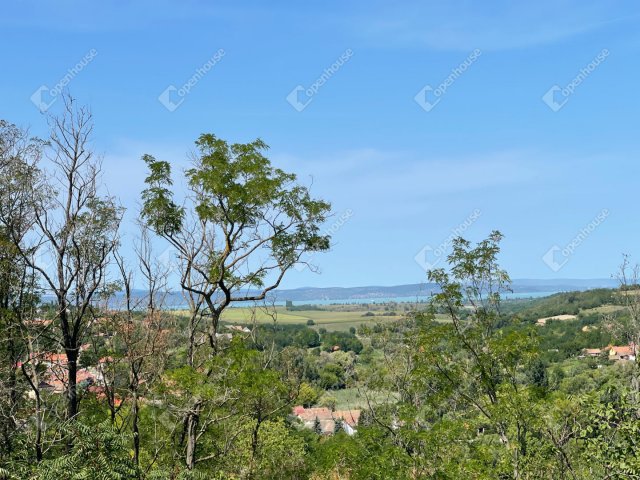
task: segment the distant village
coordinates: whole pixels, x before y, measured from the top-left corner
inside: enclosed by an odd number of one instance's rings
[[[334,410],[324,407],[305,408],[304,406],[294,406],[291,411],[290,416],[302,428],[311,429],[322,435],[332,435],[340,430],[351,436],[358,432],[356,428],[360,418],[361,410],[357,409],[349,410]],[[15,368],[25,368],[31,364],[31,381],[37,381],[38,390],[48,392],[52,394],[64,394],[68,384],[68,363],[66,354],[55,352],[36,352],[23,362],[18,362]],[[77,369],[77,385],[81,390],[94,395],[99,399],[103,399],[107,394],[107,373],[115,358],[108,356],[98,358],[96,364]],[[218,339],[232,340],[234,334],[248,334],[252,331],[244,325],[225,325],[228,332],[215,334]],[[78,365],[82,364],[82,355],[93,347],[89,344],[83,344],[80,348],[78,359]],[[45,328],[51,324],[51,320],[35,319],[30,323]],[[114,406],[118,407],[121,403],[121,399],[114,395]],[[34,399],[35,394],[31,389],[28,394],[29,398]],[[340,350],[340,346],[334,346],[332,351]]]

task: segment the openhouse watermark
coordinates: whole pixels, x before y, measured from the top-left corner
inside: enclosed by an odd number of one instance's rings
[[[195,70],[192,76],[183,84],[179,87],[171,84],[159,95],[158,100],[169,112],[173,112],[185,101],[186,97],[191,91],[222,59],[226,54],[225,50],[221,48],[209,59],[205,63]]]
[[[470,213],[464,221],[453,229],[448,237],[438,245],[434,247],[430,245],[426,245],[415,255],[414,259],[419,266],[426,272],[433,269],[444,259],[454,240],[459,237],[475,223],[481,217],[481,211],[476,209]]]
[[[286,100],[296,111],[301,112],[311,103],[319,91],[352,57],[354,52],[349,48],[342,53],[329,67],[325,68],[322,74],[308,87],[298,85],[287,95]]]
[[[553,271],[557,272],[568,262],[570,258],[581,244],[609,217],[610,213],[608,209],[603,209],[585,226],[563,247],[554,244],[542,257],[543,262]]]
[[[482,54],[481,49],[476,49],[470,53],[464,61],[452,70],[450,74],[439,84],[435,88],[430,84],[425,85],[414,97],[416,103],[427,112],[431,111],[441,100],[450,87],[467,71],[469,67],[475,63]]]
[[[557,112],[566,104],[570,97],[576,90],[608,57],[610,53],[608,49],[604,48],[585,66],[579,72],[565,87],[561,87],[557,84],[552,86],[542,97],[543,102],[553,111]]]
[[[45,113],[55,102],[65,89],[77,75],[81,72],[97,57],[98,53],[96,49],[90,49],[82,58],[82,59],[71,68],[67,70],[66,74],[51,88],[45,84],[41,85],[30,97],[33,104],[38,108],[41,113]]]
[[[350,209],[346,209],[323,233],[323,235],[332,237],[334,235],[353,217],[353,211]],[[299,262],[295,264],[294,268],[299,271],[303,271],[308,268],[311,269],[313,268],[311,263],[316,253],[317,252],[305,252],[305,253]]]

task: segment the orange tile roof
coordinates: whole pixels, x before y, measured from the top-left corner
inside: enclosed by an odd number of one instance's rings
[[[585,348],[583,351],[588,354],[596,354],[598,355],[602,353],[602,350],[597,348]]]
[[[328,408],[323,407],[309,408],[305,408],[302,406],[297,406],[293,408],[293,414],[297,416],[302,420],[308,422],[313,421],[317,418],[320,422],[330,420],[336,420],[341,419],[353,427],[358,425],[361,412],[360,410],[339,410],[333,411]]]
[[[625,346],[612,346],[610,350],[610,355],[612,351],[614,355],[622,356],[626,356],[635,355],[635,346],[631,345],[627,345]]]

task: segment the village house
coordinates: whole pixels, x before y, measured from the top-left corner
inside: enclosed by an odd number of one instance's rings
[[[635,361],[636,357],[636,350],[634,344],[630,344],[623,346],[611,346],[607,347],[609,351],[609,359],[618,361],[619,360]]]
[[[587,348],[583,349],[583,356],[592,357],[598,357],[603,353],[602,349],[596,348]]]
[[[330,435],[335,432],[337,423],[349,436],[353,435],[357,432],[356,428],[360,417],[361,410],[340,410],[332,411],[331,409],[322,407],[312,408],[305,408],[302,406],[295,406],[292,411],[293,415],[300,420],[305,428],[313,429],[319,426],[320,433],[324,435]]]
[[[39,388],[58,394],[64,393],[66,389],[68,369],[67,364],[67,358],[64,353],[42,352],[36,352],[30,356],[29,361],[45,367],[45,371],[40,378]],[[95,384],[98,379],[98,372],[92,369],[80,368],[77,371],[76,381],[79,386],[89,386]],[[87,343],[80,346],[80,357],[83,351],[86,351],[90,347]],[[33,397],[34,393],[31,391],[28,392],[29,397]],[[22,367],[22,362],[18,362],[17,367]]]
[[[227,325],[226,328],[233,331],[244,333],[251,333],[251,330],[248,328],[244,326],[238,325]]]
[[[631,344],[620,346],[609,345],[603,349],[593,348],[586,348],[582,350],[582,355],[579,357],[599,357],[605,354],[608,356],[609,360],[616,361],[636,361],[636,348],[634,344],[630,343]]]

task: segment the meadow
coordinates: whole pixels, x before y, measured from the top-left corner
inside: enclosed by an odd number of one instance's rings
[[[284,307],[278,307],[256,308],[242,307],[226,309],[222,317],[222,321],[230,323],[251,324],[255,323],[262,324],[276,322],[283,324],[295,324],[308,325],[309,321],[313,321],[313,327],[317,329],[324,328],[331,331],[347,331],[352,327],[356,328],[362,324],[371,325],[396,321],[402,318],[402,314],[390,315],[382,315],[378,312],[372,312],[374,316],[364,316],[369,310],[361,306],[353,306],[361,308],[347,309],[337,308],[318,310],[313,309],[289,311]]]

